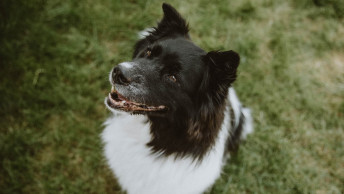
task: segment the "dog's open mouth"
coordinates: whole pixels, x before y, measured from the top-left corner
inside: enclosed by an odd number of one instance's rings
[[[107,104],[112,108],[117,109],[128,112],[136,113],[155,112],[162,112],[167,111],[167,107],[163,105],[155,106],[148,105],[141,103],[131,101],[127,99],[120,94],[113,88],[109,94],[107,100]]]

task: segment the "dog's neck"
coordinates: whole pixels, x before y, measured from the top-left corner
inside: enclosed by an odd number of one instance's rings
[[[148,117],[151,124],[150,132],[152,136],[151,141],[147,144],[152,150],[155,153],[161,154],[163,156],[168,156],[172,155],[176,157],[191,157],[196,160],[202,160],[203,156],[205,156],[210,149],[214,145],[224,119],[225,103],[211,110],[207,109],[207,111],[199,112],[193,116],[192,116],[181,111],[167,117],[160,117],[150,116]]]

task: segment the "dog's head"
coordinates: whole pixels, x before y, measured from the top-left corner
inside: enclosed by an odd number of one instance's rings
[[[236,78],[236,72],[239,62],[239,55],[233,51],[228,51],[222,52],[216,51],[206,52],[191,42],[188,32],[188,25],[178,12],[171,6],[167,4],[163,4],[162,8],[164,13],[163,19],[158,23],[157,27],[151,29],[148,34],[136,43],[132,61],[118,64],[110,73],[110,81],[113,87],[112,91],[106,101],[106,105],[112,110],[117,109],[128,112],[134,113],[147,114],[151,116],[165,116],[173,114],[184,114],[193,115],[200,111],[208,111],[224,103],[229,86],[233,83]]]

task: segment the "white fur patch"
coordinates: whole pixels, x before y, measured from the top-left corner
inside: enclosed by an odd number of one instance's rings
[[[246,139],[247,135],[253,132],[254,128],[253,127],[253,122],[251,114],[251,110],[248,108],[243,108],[238,98],[234,89],[235,88],[230,88],[229,91],[229,95],[228,97],[230,101],[230,103],[234,112],[235,126],[235,128],[238,126],[241,115],[242,112],[245,118],[243,125],[243,130],[241,135],[241,139]]]
[[[152,28],[147,28],[144,30],[139,32],[138,35],[139,39],[141,39],[145,38],[151,34],[149,33],[155,29]]]
[[[124,63],[120,63],[119,66],[121,66],[125,68],[129,69],[133,67],[133,63],[127,62],[122,62]]]
[[[238,98],[234,89],[234,88],[230,87],[232,88],[229,88],[229,92],[228,99],[229,97],[230,105],[231,105],[234,112],[235,126],[234,124],[235,128],[238,126],[240,118],[241,112],[241,104]]]
[[[247,135],[253,133],[254,130],[252,117],[251,114],[251,110],[248,108],[243,108],[243,110],[242,111],[245,117],[245,121],[243,125],[243,130],[241,135],[241,139],[245,140],[247,136]]]
[[[124,190],[131,194],[196,194],[204,192],[207,188],[211,186],[220,175],[223,164],[223,157],[226,141],[228,136],[229,120],[229,114],[226,113],[224,121],[220,132],[217,138],[215,145],[199,164],[190,158],[176,159],[172,156],[168,157],[157,157],[157,155],[151,153],[146,144],[150,140],[149,125],[145,116],[130,115],[123,112],[118,112],[116,116],[108,119],[105,123],[106,127],[101,136],[105,145],[104,152],[109,165]]]

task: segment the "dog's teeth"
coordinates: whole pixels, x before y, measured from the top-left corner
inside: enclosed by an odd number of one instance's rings
[[[114,93],[116,91],[114,87],[115,86],[112,86],[111,91],[111,93]]]

